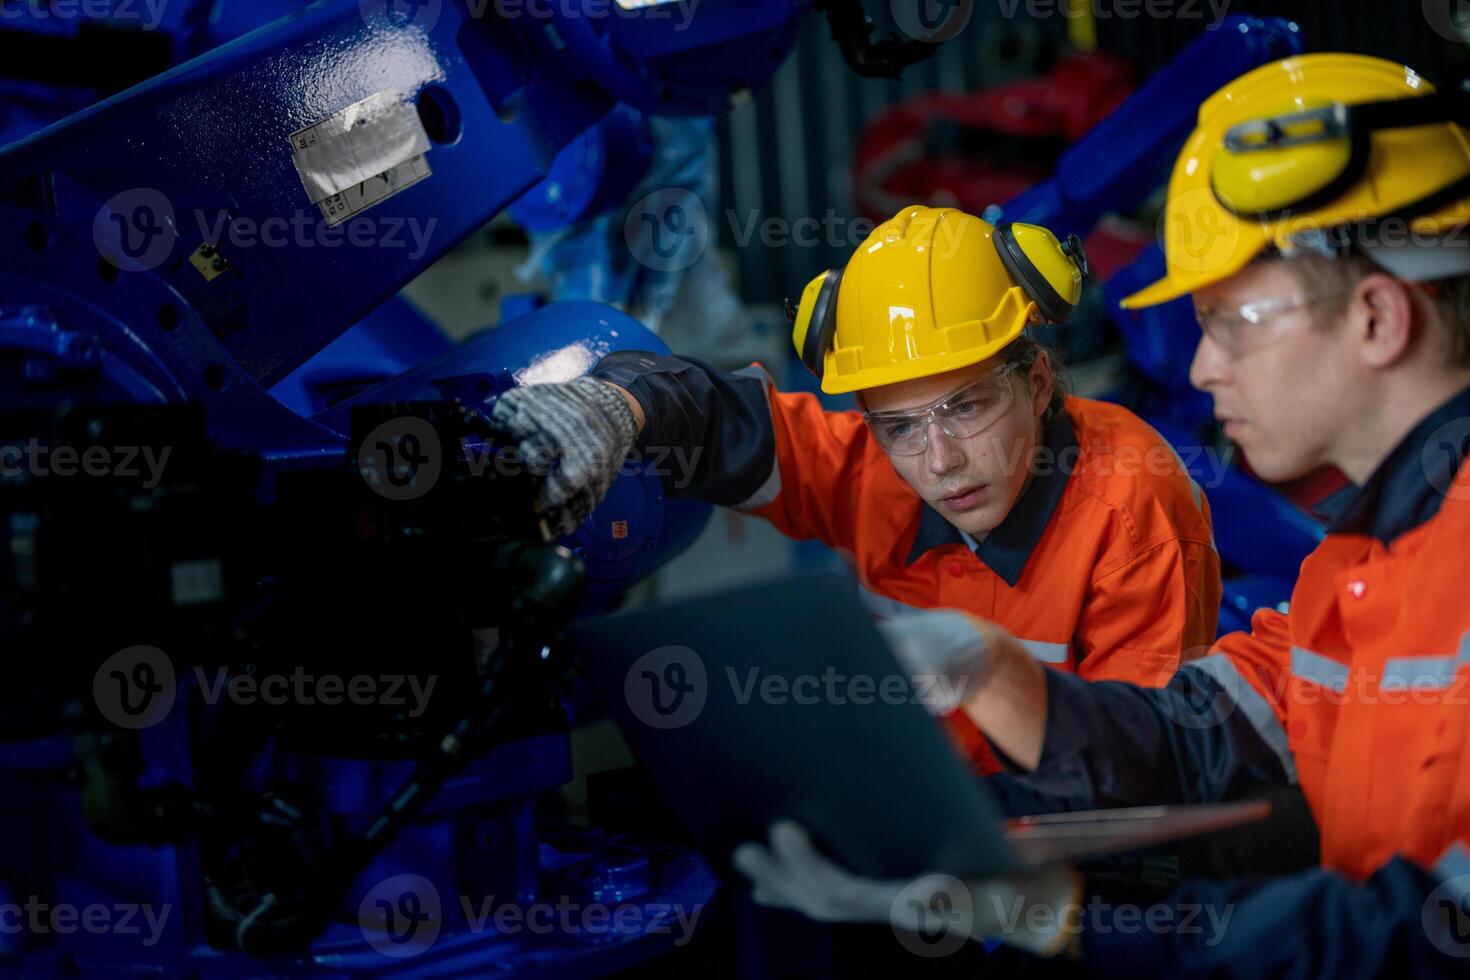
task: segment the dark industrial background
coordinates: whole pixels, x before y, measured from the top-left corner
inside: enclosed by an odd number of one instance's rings
[[[900,80],[862,79],[846,68],[823,19],[807,19],[799,46],[766,90],[719,121],[720,189],[719,244],[735,257],[742,296],[750,303],[772,303],[797,294],[811,276],[843,261],[851,246],[822,241],[819,246],[761,244],[758,237],[742,248],[736,229],[759,227],[759,221],[834,214],[839,222],[856,218],[851,175],[855,143],[864,125],[891,105],[930,91],[969,91],[1037,73],[1066,48],[1076,19],[1062,13],[1069,0],[977,0],[965,28],[928,59],[905,70]],[[1086,0],[1094,10],[1110,14],[1094,18],[1097,49],[1129,61],[1143,79],[1214,22],[1215,13],[1288,16],[1300,25],[1308,51],[1345,50],[1403,61],[1443,87],[1470,73],[1470,44],[1445,37],[1470,25],[1456,18],[1458,0],[1235,0],[1213,10],[1207,0]],[[868,3],[877,34],[900,36],[887,3]],[[1174,11],[1169,17],[1148,16],[1148,9]]]

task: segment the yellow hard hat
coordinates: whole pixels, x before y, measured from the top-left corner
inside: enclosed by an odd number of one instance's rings
[[[1076,235],[1062,243],[1044,227],[1016,223],[996,226],[958,210],[913,205],[875,228],[843,268],[826,271],[808,282],[793,315],[793,343],[804,363],[820,377],[823,392],[838,394],[919,378],[978,363],[996,353],[1021,335],[1027,323],[1066,322],[1079,300],[1087,263]]]
[[[1270,247],[1288,254],[1314,240],[1340,244],[1365,222],[1390,218],[1404,222],[1403,235],[1439,235],[1470,222],[1470,144],[1466,137],[1467,107],[1462,94],[1442,95],[1411,69],[1391,61],[1350,54],[1317,54],[1285,59],[1251,71],[1226,85],[1202,104],[1197,125],[1178,157],[1169,185],[1163,231],[1167,271],[1165,278],[1122,300],[1126,308],[1141,308],[1172,300],[1235,274]]]

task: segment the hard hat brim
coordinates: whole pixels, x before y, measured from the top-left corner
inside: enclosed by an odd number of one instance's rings
[[[1188,283],[1167,276],[1120,300],[1120,307],[1129,310],[1139,310],[1163,304],[1175,300],[1192,292],[1194,287]]]
[[[1120,307],[1130,310],[1142,309],[1159,305],[1184,297],[1198,290],[1230,278],[1248,265],[1262,250],[1265,244],[1263,240],[1258,247],[1243,251],[1228,264],[1207,272],[1187,273],[1171,272],[1148,286],[1131,294],[1120,301]]]
[[[1132,310],[1156,306],[1179,298],[1230,278],[1246,267],[1267,249],[1271,243],[1268,231],[1262,224],[1226,216],[1229,230],[1228,247],[1195,257],[1196,268],[1171,267],[1163,278],[1124,298],[1120,303],[1121,308]]]
[[[1000,342],[971,350],[946,355],[932,356],[919,361],[901,362],[869,369],[857,374],[841,374],[832,370],[824,372],[820,385],[825,394],[834,395],[852,393],[920,379],[979,364],[998,353],[1021,336],[1019,333]]]

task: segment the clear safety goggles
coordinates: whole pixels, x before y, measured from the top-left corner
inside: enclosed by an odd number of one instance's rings
[[[1308,308],[1329,298],[1327,294],[1306,294],[1293,297],[1252,301],[1247,303],[1222,307],[1213,305],[1196,305],[1195,315],[1202,332],[1230,357],[1237,358],[1274,344],[1284,335],[1285,314]]]
[[[880,446],[890,455],[905,456],[920,455],[926,450],[930,425],[936,425],[951,438],[966,438],[978,435],[1004,415],[1014,401],[1014,389],[1009,376],[1019,365],[1008,362],[981,379],[925,407],[911,410],[883,412],[864,412],[863,417]]]

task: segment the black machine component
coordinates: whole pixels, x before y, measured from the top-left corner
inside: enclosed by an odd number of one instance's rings
[[[0,503],[11,518],[0,554],[0,639],[21,677],[1,694],[0,739],[22,739],[61,729],[70,733],[84,818],[100,839],[116,844],[177,844],[197,834],[205,888],[204,931],[214,946],[260,954],[301,948],[324,928],[351,882],[462,767],[497,742],[566,727],[555,687],[565,667],[554,640],[577,606],[583,578],[582,564],[565,548],[550,543],[534,513],[532,476],[473,471],[463,454],[447,461],[425,492],[415,492],[417,439],[427,430],[445,446],[493,443],[499,438],[479,412],[444,403],[372,405],[352,414],[354,456],[336,466],[281,467],[250,455],[219,451],[206,436],[201,414],[192,407],[82,408],[0,416],[0,440],[11,462],[0,482]],[[267,748],[337,757],[412,760],[415,768],[364,830],[333,828],[288,781],[258,775]],[[407,661],[437,681],[437,696],[411,707],[393,699],[332,704],[219,698],[223,685],[287,678],[304,670],[339,676],[389,674]],[[193,679],[210,706],[190,785],[175,779],[146,786],[137,722],[190,696]],[[103,479],[75,479],[57,446],[78,463],[112,467]],[[24,465],[26,446],[49,446],[48,463]]]

